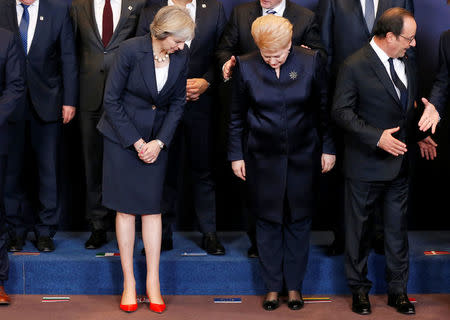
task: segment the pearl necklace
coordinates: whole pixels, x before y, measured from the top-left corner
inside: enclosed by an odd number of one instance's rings
[[[154,60],[161,63],[161,62],[165,62],[166,60],[169,56],[168,52],[167,54],[166,52],[165,55],[161,57],[161,56],[156,55],[158,54],[154,54]]]

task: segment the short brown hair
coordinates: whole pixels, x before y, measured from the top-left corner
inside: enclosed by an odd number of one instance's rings
[[[398,7],[394,7],[385,11],[381,16],[377,22],[374,28],[373,33],[375,37],[381,38],[385,38],[387,33],[391,32],[397,37],[402,33],[404,22],[404,17],[410,17],[414,19],[413,14],[409,11],[403,8]]]
[[[270,14],[271,15],[262,16],[256,19],[253,23],[251,29],[251,33],[255,42],[259,49],[277,50],[285,48],[289,43],[292,40],[293,28],[292,24],[290,23],[288,19]]]

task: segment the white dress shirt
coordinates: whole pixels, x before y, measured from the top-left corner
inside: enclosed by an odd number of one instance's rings
[[[186,8],[188,11],[190,16],[195,23],[196,20],[196,9],[197,5],[196,4],[196,0],[192,0],[191,2],[186,4]],[[168,6],[171,6],[176,4],[171,0],[168,0]],[[192,40],[190,40],[185,42],[188,47],[190,47]]]
[[[27,53],[29,52],[30,48],[34,35],[38,18],[39,4],[39,0],[37,0],[31,4],[28,8],[29,16],[29,23],[27,35]],[[20,0],[16,0],[16,9],[18,25],[20,26],[20,24],[23,14],[24,9],[21,4]]]
[[[155,67],[155,72],[157,88],[157,92],[159,93],[162,89],[167,81],[169,68],[170,62],[167,66],[158,68]]]
[[[379,0],[373,0],[374,4],[374,14],[376,18],[378,6]],[[360,0],[363,14],[364,17],[365,14],[365,4],[366,0]]]
[[[269,13],[265,13],[269,10],[273,10],[277,12],[274,15],[282,17],[284,13],[286,6],[286,0],[282,0],[280,4],[279,5],[275,7],[270,9],[266,9],[262,8],[262,15],[264,16],[268,14]]]
[[[101,39],[102,37],[103,21],[103,13],[105,2],[105,0],[94,0],[94,6],[95,18],[99,33],[100,37]],[[120,19],[121,14],[122,0],[110,0],[112,10],[113,18],[113,32],[114,32]]]
[[[390,66],[388,61],[389,57],[375,42],[373,38],[370,42],[370,44],[379,58],[383,64],[387,72],[391,79],[392,81],[392,76],[390,72]],[[393,61],[394,68],[400,80],[401,80],[407,89],[408,85],[406,74],[405,66],[404,62],[400,60],[395,58]],[[400,98],[400,90],[393,84],[395,89],[399,98]]]

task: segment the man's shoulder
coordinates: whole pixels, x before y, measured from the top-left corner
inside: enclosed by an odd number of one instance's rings
[[[261,8],[258,1],[252,1],[250,2],[243,3],[238,5],[233,8],[232,13],[234,15],[240,16],[244,16],[248,13]]]
[[[373,50],[370,45],[371,44],[367,44],[349,56],[344,60],[344,64],[347,66],[358,68],[360,65],[369,60],[369,56],[371,52]]]
[[[313,17],[315,14],[313,11],[296,3],[287,0],[286,3],[286,8],[285,10],[291,14],[295,13],[297,15],[305,16],[309,17]]]
[[[53,11],[53,10],[58,11],[55,15],[63,11],[67,10],[70,6],[70,4],[69,3],[65,1],[55,0],[39,0],[39,3],[47,6]]]

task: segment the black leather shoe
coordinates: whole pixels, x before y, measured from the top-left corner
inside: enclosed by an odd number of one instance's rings
[[[163,239],[161,243],[161,252],[166,251],[174,250],[173,249],[173,240],[171,239]],[[142,248],[141,253],[141,255],[145,256],[146,255],[145,250],[145,248]]]
[[[23,238],[21,237],[12,237],[8,242],[8,251],[11,252],[19,252],[23,250],[23,246],[25,245],[25,242]]]
[[[327,255],[330,256],[334,256],[341,255],[343,254],[345,250],[345,246],[344,241],[334,240],[332,244],[327,248]]]
[[[203,233],[202,245],[202,249],[205,250],[208,254],[215,255],[224,255],[225,253],[225,249],[218,239],[216,233],[214,232],[209,232],[204,234]]]
[[[107,239],[106,232],[103,230],[94,230],[91,235],[89,239],[85,242],[85,248],[88,249],[97,249],[107,243]]]
[[[415,314],[415,309],[414,305],[410,302],[408,297],[406,293],[402,293],[400,294],[389,294],[388,297],[388,305],[397,309],[398,312],[404,314]]]
[[[288,305],[289,309],[294,310],[298,310],[304,307],[304,301],[302,297],[302,295],[299,291],[299,299],[288,300]]]
[[[50,237],[46,236],[41,236],[37,239],[36,246],[39,251],[46,252],[51,252],[55,250],[54,242],[53,241]]]
[[[268,311],[272,311],[278,308],[279,306],[279,299],[278,296],[276,300],[264,300],[262,305],[264,309]]]
[[[371,313],[371,309],[370,302],[368,296],[368,294],[364,293],[355,293],[357,294],[353,294],[352,309],[353,312],[363,315],[368,315]]]
[[[250,248],[249,247],[247,254],[249,259],[250,258],[257,258],[259,257],[259,253],[256,245],[252,244]]]

